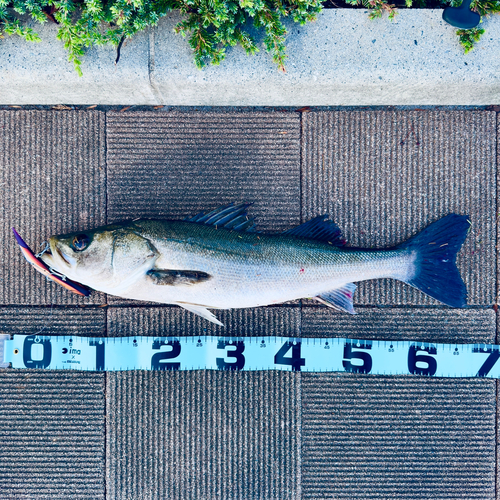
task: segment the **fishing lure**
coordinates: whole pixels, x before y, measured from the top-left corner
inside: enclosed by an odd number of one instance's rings
[[[14,228],[12,228],[15,237],[24,257],[36,270],[51,280],[57,283],[68,290],[79,295],[88,296],[91,294],[91,290],[87,287],[81,284],[66,278],[66,276],[56,272],[50,268],[41,260],[36,256]]]

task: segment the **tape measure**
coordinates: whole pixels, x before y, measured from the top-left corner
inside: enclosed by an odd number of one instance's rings
[[[500,346],[488,344],[445,344],[414,341],[361,340],[337,338],[235,337],[200,336],[186,337],[171,337],[149,336],[100,338],[72,336],[0,335],[0,366],[22,369],[31,368],[54,370],[116,371],[129,370],[280,370],[314,372],[344,372],[379,375],[402,375],[409,374],[433,377],[479,377],[500,378]]]

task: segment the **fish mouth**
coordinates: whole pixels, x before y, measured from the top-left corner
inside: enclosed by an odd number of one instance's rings
[[[49,266],[49,269],[53,269],[57,271],[57,264],[58,259],[56,259],[57,255],[62,261],[62,262],[69,266],[69,263],[62,252],[56,247],[54,247],[54,253],[52,248],[48,247],[42,252],[36,256],[47,265]]]
[[[56,247],[56,251],[60,258],[69,266],[71,265],[69,261],[68,261],[66,257],[67,257],[60,249]]]
[[[40,256],[41,260],[42,260],[50,267],[62,272],[61,267],[71,269],[76,261],[62,250],[59,247],[57,241],[49,241],[49,246],[43,252]]]
[[[62,261],[68,268],[72,269],[76,264],[77,260],[61,250],[57,244],[54,247],[55,251]]]

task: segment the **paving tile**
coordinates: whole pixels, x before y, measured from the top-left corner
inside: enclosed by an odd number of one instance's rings
[[[263,231],[281,231],[300,222],[300,117],[298,113],[236,112],[176,112],[111,112],[107,114],[108,210],[109,222],[127,218],[145,217],[158,218],[183,218],[233,202],[255,202],[250,211]]]
[[[497,209],[496,221],[497,227],[497,238],[496,236],[497,243],[497,281],[496,300],[496,304],[500,304],[500,274],[498,273],[498,269],[500,269],[500,254],[498,246],[498,240],[500,236],[500,209],[498,206]],[[500,166],[500,113],[497,113],[497,154],[496,158],[497,162],[497,172],[499,172]],[[497,193],[500,192],[500,172],[497,176]]]
[[[495,497],[495,426],[496,382],[489,380],[457,380],[393,377],[348,376],[331,374],[302,374],[302,477],[303,499],[333,498],[344,499],[491,499]]]
[[[78,308],[72,307],[0,307],[0,333],[19,334],[61,335],[100,336],[105,335],[105,309],[93,307]]]
[[[195,370],[187,372],[149,372],[143,371],[108,373],[107,381],[107,498],[112,499],[218,499],[300,499],[300,374],[284,372],[224,372]],[[110,335],[152,334],[173,335],[189,333],[188,325],[199,325],[178,308],[110,308],[108,330]],[[235,335],[273,334],[280,324],[292,332],[297,332],[299,313],[298,308],[262,308],[251,310],[228,322],[228,333]],[[253,327],[239,323],[243,320],[255,322]]]
[[[406,308],[376,308],[358,307],[354,316],[334,311],[330,308],[320,307],[306,307],[302,308],[301,327],[301,337],[332,337],[387,340],[414,340],[445,343],[495,343],[496,335],[496,316],[494,310],[490,309]]]
[[[495,454],[496,381],[469,379],[427,379],[422,377],[368,376],[345,374],[323,374],[303,373],[302,378],[302,481],[303,499],[331,498],[345,499],[459,499],[489,499],[495,497]],[[360,308],[354,317],[315,307],[302,309],[302,336],[334,336],[379,339],[413,339],[443,342],[492,342],[495,338],[495,312],[491,310],[451,310],[430,308],[410,309],[391,308],[385,309]]]
[[[0,111],[0,194],[2,201],[0,208],[0,226],[3,236],[0,245],[0,304],[67,304],[104,303],[104,295],[95,293],[89,298],[82,298],[65,290],[58,285],[47,282],[43,276],[31,269],[22,256],[12,235],[11,227],[15,227],[36,253],[40,248],[40,244],[52,235],[92,228],[105,223],[105,143],[104,136],[105,116],[102,112],[86,111],[57,112],[51,111]]]
[[[497,442],[496,451],[496,485],[495,483],[496,489],[496,499],[498,500],[500,497],[500,470],[499,472],[500,464],[500,450],[498,444],[500,440],[500,431],[499,427],[500,417],[500,408],[498,404],[500,393],[500,381],[496,379],[496,398],[497,402],[496,413],[496,444]]]
[[[105,499],[105,452],[104,422],[105,418],[104,373],[1,369],[0,374],[0,489],[0,499],[5,500],[68,500],[87,500]],[[72,333],[83,335],[103,335],[105,330],[105,312],[100,309],[2,307],[0,311],[0,332],[5,333],[40,333],[53,335]]]
[[[500,396],[500,380],[496,380],[496,398],[497,402],[496,413],[496,441],[497,445],[496,449],[496,500],[500,499],[500,448],[498,444],[500,441],[500,406],[498,403]],[[496,344],[498,345],[500,341],[499,331],[500,329],[500,313],[497,309],[496,316],[497,323],[496,338]]]
[[[485,111],[337,111],[305,113],[302,122],[302,218],[306,220],[318,214],[329,213],[343,230],[347,240],[352,246],[369,247],[388,247],[403,241],[437,219],[451,212],[471,215],[472,229],[458,258],[458,265],[468,288],[468,304],[492,305],[496,297],[495,241],[496,235],[496,154],[495,150],[496,122],[495,113]],[[378,280],[361,284],[355,296],[357,303],[380,305],[413,304],[418,306],[438,303],[408,286],[392,280]]]
[[[111,336],[155,335],[172,336],[218,335],[227,336],[296,336],[300,336],[300,308],[293,306],[278,306],[214,311],[217,317],[225,326],[221,327],[179,307],[174,306],[170,307],[110,307],[108,318],[108,331]]]

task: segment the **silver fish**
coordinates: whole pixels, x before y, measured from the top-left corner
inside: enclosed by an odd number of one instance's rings
[[[430,225],[420,233],[396,247],[379,250],[346,247],[339,228],[324,215],[280,234],[262,234],[254,231],[253,220],[247,217],[247,204],[227,206],[183,221],[149,220],[143,219],[105,226],[89,231],[50,237],[48,250],[40,257],[50,268],[75,281],[106,293],[124,298],[178,305],[215,323],[221,324],[209,309],[247,308],[280,303],[302,298],[314,298],[325,305],[354,314],[353,296],[356,286],[353,282],[381,278],[393,278],[411,285],[441,302],[454,307],[465,307],[467,291],[455,264],[456,256],[468,233],[470,224],[467,216],[451,214]]]

